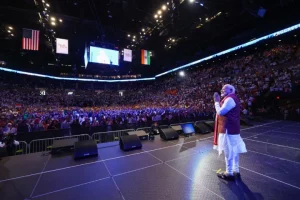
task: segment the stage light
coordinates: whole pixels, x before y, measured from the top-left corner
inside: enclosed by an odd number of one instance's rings
[[[57,24],[55,22],[51,22],[51,25],[55,26]]]
[[[136,38],[136,36],[133,36],[133,38]]]
[[[166,10],[167,8],[164,4],[162,7],[162,10]]]
[[[179,76],[184,77],[185,75],[184,71],[180,71],[179,74]]]
[[[47,8],[45,8],[45,11],[47,11]]]
[[[175,39],[173,39],[172,42],[175,42]]]
[[[56,18],[55,17],[51,17],[51,21],[56,21]]]
[[[47,3],[46,6],[49,7],[51,6]]]
[[[11,34],[11,36],[14,36],[14,34]]]
[[[159,17],[160,18],[162,18],[161,14]]]
[[[132,40],[135,41],[135,39]]]
[[[128,34],[128,37],[130,37],[130,34]]]
[[[43,3],[46,3],[44,2],[46,1],[42,0]]]
[[[8,29],[8,33],[11,33],[10,29],[9,31]]]
[[[61,19],[58,20],[61,22],[63,22],[63,20]]]
[[[159,16],[156,14],[155,13],[154,18],[157,18]]]
[[[199,4],[202,6],[204,6],[204,4],[202,3]]]
[[[194,0],[189,0],[190,3],[194,3]]]
[[[167,5],[169,5],[169,2],[167,2]]]
[[[8,28],[11,30],[13,30],[13,27],[9,26]]]
[[[158,20],[155,21],[158,22]]]
[[[206,21],[208,21],[208,18],[206,18]]]
[[[280,42],[281,42],[281,40],[277,40]]]
[[[157,13],[160,15],[162,13],[161,9],[160,11],[159,9]]]
[[[142,31],[144,32],[145,30],[143,27]]]

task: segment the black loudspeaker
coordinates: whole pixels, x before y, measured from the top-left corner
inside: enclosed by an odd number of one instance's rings
[[[196,133],[204,134],[211,133],[212,131],[211,127],[206,124],[203,122],[198,122],[194,124],[195,129]]]
[[[211,130],[213,133],[215,125],[215,121],[204,121],[204,124],[208,126]]]
[[[164,140],[174,140],[179,138],[179,137],[178,133],[173,129],[171,128],[167,128],[165,129],[161,129],[160,133],[160,137]]]
[[[139,130],[141,131],[131,131],[126,133],[129,135],[137,135],[138,136],[140,140],[148,140],[148,134],[143,130]]]
[[[241,117],[240,120],[240,124],[246,126],[253,126],[253,123],[250,122],[250,120],[244,117]]]
[[[120,139],[119,144],[121,149],[125,151],[136,149],[138,149],[142,148],[142,144],[138,136],[136,135],[128,135],[124,136],[121,136]]]
[[[74,147],[74,159],[76,159],[91,156],[98,156],[98,150],[96,141],[92,140],[85,140],[87,141],[83,141],[75,142]]]

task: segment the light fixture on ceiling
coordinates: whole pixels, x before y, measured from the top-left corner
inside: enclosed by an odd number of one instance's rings
[[[159,16],[156,14],[155,13],[154,18],[157,18]]]
[[[10,29],[9,31],[8,29],[8,33],[11,33]]]
[[[175,39],[172,39],[172,42],[175,42]]]
[[[133,36],[133,38],[136,38],[136,36]]]
[[[9,26],[8,29],[13,30],[13,27]]]
[[[50,6],[47,2],[46,5],[47,7],[51,7]]]
[[[128,37],[130,37],[130,34],[128,34]]]
[[[179,76],[184,77],[185,75],[184,71],[180,71],[179,74]]]
[[[43,3],[46,3],[44,2],[46,1],[42,0]]]
[[[166,10],[167,9],[166,5],[163,5],[162,8],[162,10]]]
[[[189,0],[190,3],[194,3],[196,1],[194,0]]]
[[[135,41],[135,39],[132,40]]]
[[[43,9],[46,11],[47,11],[47,8]]]
[[[52,20],[51,25],[55,26],[57,24],[53,21]]]
[[[55,17],[51,17],[51,21],[56,21],[56,18]]]
[[[144,32],[145,30],[143,27],[142,31]]]
[[[14,34],[11,34],[11,36],[14,36]]]
[[[59,22],[63,22],[63,20],[61,19],[59,19]]]
[[[157,10],[159,11],[156,13],[160,15],[162,12],[161,10]]]

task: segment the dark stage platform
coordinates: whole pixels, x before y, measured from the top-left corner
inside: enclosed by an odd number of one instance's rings
[[[143,149],[127,152],[121,151],[117,143],[99,144],[99,157],[88,158],[74,162],[72,155],[67,153],[53,156],[40,153],[23,155],[5,158],[0,161],[0,200],[22,200],[26,199],[53,200],[84,200],[101,199],[105,200],[116,199],[136,200],[147,199],[159,200],[194,199],[227,199],[231,200],[252,199],[260,200],[265,199],[299,199],[300,193],[300,122],[271,121],[252,127],[244,128],[241,132],[249,152],[241,155],[240,163],[242,179],[231,182],[220,180],[216,175],[216,171],[225,168],[224,155],[218,156],[217,152],[212,149],[212,134],[194,136],[173,141],[163,141],[157,136],[154,141],[142,141]]]

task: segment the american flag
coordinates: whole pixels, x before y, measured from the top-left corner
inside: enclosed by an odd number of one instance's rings
[[[23,30],[22,47],[22,49],[27,50],[31,50],[38,51],[39,49],[39,32],[38,30],[24,29]]]

